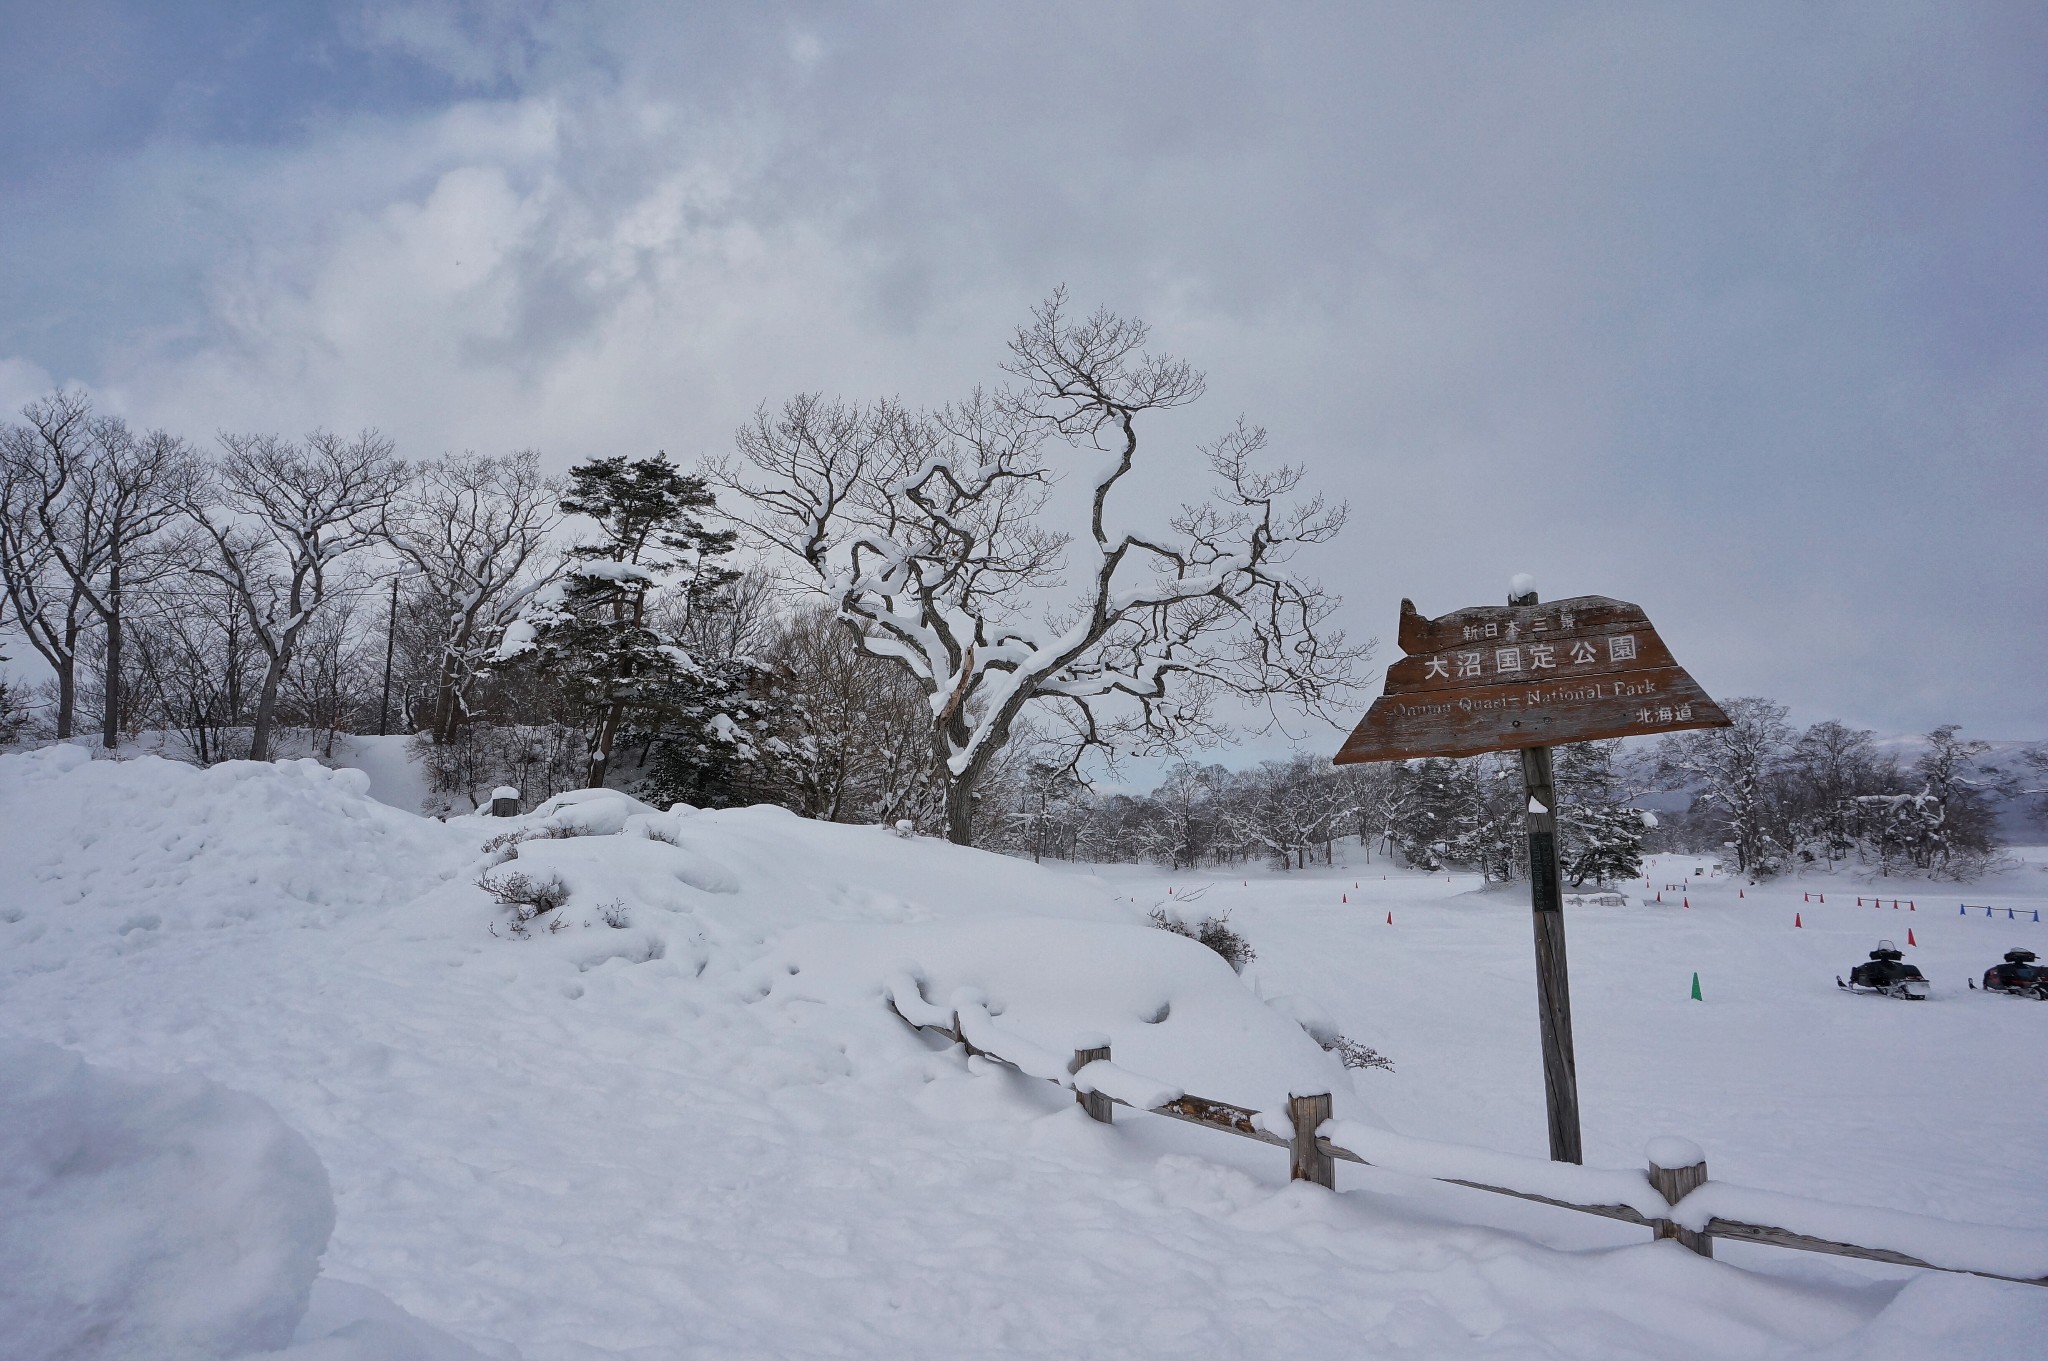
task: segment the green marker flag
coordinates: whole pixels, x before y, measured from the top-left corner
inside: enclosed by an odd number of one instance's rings
[[[1698,973],[1694,972],[1692,976],[1691,995],[1691,1000],[1703,1000],[1701,990],[1700,982]]]

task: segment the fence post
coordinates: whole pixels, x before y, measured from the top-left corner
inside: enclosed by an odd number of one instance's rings
[[[1289,1096],[1289,1115],[1292,1127],[1290,1180],[1310,1182],[1334,1190],[1334,1160],[1318,1148],[1316,1130],[1331,1117],[1332,1099],[1328,1092],[1318,1094]]]
[[[1080,1038],[1069,1068],[1069,1074],[1077,1073],[1088,1063],[1098,1060],[1108,1062],[1111,1058],[1111,1049],[1106,1036],[1092,1035]],[[1107,1095],[1099,1092],[1083,1092],[1076,1090],[1076,1100],[1090,1119],[1103,1123],[1112,1123],[1113,1104]]]
[[[1670,1136],[1652,1139],[1646,1150],[1649,1181],[1668,1205],[1676,1206],[1689,1193],[1707,1181],[1707,1170],[1703,1152],[1689,1140]],[[1658,1220],[1654,1231],[1655,1239],[1676,1239],[1681,1245],[1702,1256],[1712,1258],[1712,1239],[1707,1234],[1683,1228],[1667,1220]]]

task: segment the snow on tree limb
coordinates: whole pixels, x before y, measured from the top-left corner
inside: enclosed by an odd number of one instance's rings
[[[1345,509],[1313,496],[1294,504],[1302,470],[1261,465],[1266,432],[1241,422],[1202,451],[1217,484],[1209,498],[1181,505],[1160,536],[1113,529],[1115,503],[1138,460],[1140,417],[1194,401],[1204,380],[1187,362],[1146,352],[1146,327],[1103,311],[1076,321],[1058,292],[1011,338],[1008,388],[924,413],[890,400],[861,405],[799,395],[772,414],[765,406],[737,436],[739,458],[713,464],[711,477],[734,497],[733,517],[754,540],[801,561],[869,652],[905,667],[930,698],[935,763],[946,775],[951,835],[965,841],[973,783],[1032,701],[1065,705],[1078,748],[1170,750],[1216,738],[1209,705],[1222,692],[1315,710],[1347,693],[1367,652],[1327,626],[1337,599],[1287,566],[1300,547],[1328,542],[1344,525]],[[1040,525],[1059,446],[1081,459],[1094,452],[1087,532],[1079,537]],[[1026,617],[1066,588],[1066,605],[1037,626]]]

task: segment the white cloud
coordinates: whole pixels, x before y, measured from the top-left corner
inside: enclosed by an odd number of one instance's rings
[[[1804,711],[1914,727],[1949,716],[2015,733],[2048,728],[2047,640],[1988,620],[2038,617],[2047,575],[2027,509],[2047,495],[2035,446],[2046,345],[2027,307],[1976,325],[2039,258],[2007,241],[1972,255],[1973,229],[2041,232],[2008,180],[2043,143],[2023,118],[2040,76],[1976,59],[2010,40],[1919,10],[1849,29],[1668,11],[1451,22],[1396,9],[1272,28],[1217,12],[1093,11],[1085,39],[1066,10],[800,11],[802,17],[608,7],[508,25],[493,6],[367,9],[366,40],[430,63],[480,94],[420,116],[333,116],[283,146],[157,144],[108,173],[123,249],[198,280],[172,325],[87,311],[76,333],[110,337],[88,379],[132,416],[187,430],[381,426],[412,453],[539,446],[556,465],[593,453],[718,450],[754,405],[805,388],[939,400],[994,376],[1005,332],[1052,284],[1154,321],[1160,342],[1210,370],[1211,399],[1162,431],[1188,447],[1242,410],[1358,509],[1352,534],[1311,568],[1353,597],[1355,632],[1386,634],[1401,594],[1437,611],[1496,597],[1507,572],[1529,567],[1552,589],[1633,595],[1715,689],[1776,691]],[[1930,215],[1898,139],[1940,129],[1942,213]],[[1996,75],[1966,100],[1889,98],[1903,72]],[[38,353],[0,360],[0,394],[49,381]],[[1943,658],[1980,657],[1965,684]]]

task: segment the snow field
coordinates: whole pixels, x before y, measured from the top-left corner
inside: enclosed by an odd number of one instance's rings
[[[1284,1151],[1125,1111],[1109,1129],[1085,1120],[1068,1091],[950,1051],[890,1015],[883,990],[905,978],[933,1005],[978,988],[993,1024],[1061,1059],[1093,1031],[1109,1036],[1119,1068],[1215,1098],[1271,1108],[1290,1086],[1328,1086],[1344,1119],[1404,1134],[1540,1155],[1542,1130],[1525,900],[1363,866],[1305,876],[1199,876],[1260,952],[1242,980],[1194,943],[1143,926],[1144,910],[1196,876],[1028,865],[873,829],[820,826],[771,810],[659,814],[614,797],[564,799],[523,819],[432,822],[376,807],[347,774],[148,762],[41,765],[0,757],[0,1025],[133,1070],[193,1069],[271,1104],[325,1164],[338,1216],[300,1341],[377,1295],[489,1352],[537,1357],[1247,1355],[1279,1348],[1348,1356],[1755,1357],[2010,1354],[2009,1339],[2048,1320],[2048,1291],[1725,1245],[1710,1263],[1630,1227],[1373,1169],[1339,1166],[1339,1196],[1287,1184]],[[1573,910],[1571,947],[1589,1162],[1633,1169],[1652,1134],[1696,1138],[1716,1175],[1779,1191],[2023,1226],[2040,1221],[2042,1153],[2012,1130],[2040,1127],[2039,1015],[2006,998],[1900,1004],[1834,995],[1852,930],[1763,933],[1762,909],[1701,906],[1688,919],[1640,908]],[[562,932],[507,938],[505,913],[471,882],[505,853],[481,850],[491,835],[555,825],[587,834],[525,841],[498,869],[559,875],[572,889]],[[1392,1055],[1397,1072],[1346,1073],[1294,1024],[1305,1011]],[[1933,1101],[1841,1100],[1869,1052]],[[1986,1125],[1954,1092],[1993,1089],[2009,1112]],[[2005,1017],[2009,1049],[1948,1044]],[[1684,999],[1696,966],[1708,1001]]]

